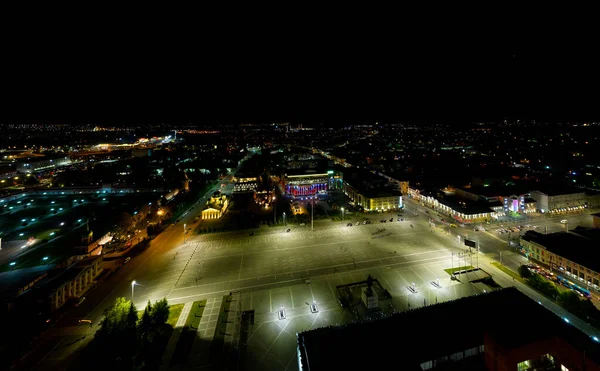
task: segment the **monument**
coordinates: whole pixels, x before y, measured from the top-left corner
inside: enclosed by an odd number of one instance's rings
[[[363,303],[367,309],[379,309],[378,300],[378,296],[376,292],[372,289],[373,283],[373,279],[370,274],[367,279],[367,286],[362,289],[362,295],[361,295]]]

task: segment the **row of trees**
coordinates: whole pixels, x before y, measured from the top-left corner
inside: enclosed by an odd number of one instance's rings
[[[159,368],[163,350],[172,332],[172,326],[167,322],[169,315],[169,306],[166,298],[158,301],[153,304],[149,301],[140,319],[136,307],[129,301],[120,296],[112,306],[104,311],[104,318],[100,324],[100,328],[96,333],[94,338],[86,350],[83,358],[86,368],[96,370],[127,369],[155,370]]]
[[[521,277],[524,278],[529,285],[541,292],[545,295],[558,303],[571,313],[589,322],[592,322],[596,324],[600,323],[600,311],[592,304],[590,300],[582,300],[578,294],[571,290],[560,292],[554,283],[545,279],[539,274],[531,272],[526,266],[522,265],[518,270]]]

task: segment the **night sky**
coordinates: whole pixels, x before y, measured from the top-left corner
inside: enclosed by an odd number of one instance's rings
[[[356,121],[391,118],[463,121],[523,118],[581,120],[598,119],[598,68],[594,64],[594,47],[578,34],[536,32],[524,34],[517,32],[493,37],[481,36],[476,28],[470,34],[458,35],[439,30],[425,34],[429,29],[397,30],[391,25],[385,29],[347,31],[343,29],[321,34],[300,29],[292,36],[278,27],[232,34],[222,39],[208,38],[198,45],[171,45],[162,49],[120,47],[109,53],[96,51],[68,64],[54,60],[46,61],[42,68],[30,68],[26,74],[14,75],[9,117],[43,118],[88,117],[130,118],[151,117],[163,119],[180,117],[211,120],[275,120],[312,119]]]

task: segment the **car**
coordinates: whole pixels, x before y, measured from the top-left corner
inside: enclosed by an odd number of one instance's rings
[[[347,226],[350,227],[354,224],[351,223],[347,223]]]
[[[80,298],[75,305],[75,307],[78,307],[84,300],[85,302],[86,297],[84,296]]]
[[[366,225],[367,223],[367,221],[365,221],[364,220],[363,225]]]
[[[457,225],[453,223],[452,222],[449,226],[453,228],[457,228]]]
[[[290,232],[291,230],[292,229],[287,229],[286,233],[287,232]]]
[[[300,226],[305,226],[305,223],[300,223]]]
[[[393,220],[395,219],[391,218],[390,217],[389,222],[393,222]]]
[[[569,222],[565,219],[564,219],[559,222],[563,224],[565,224]]]

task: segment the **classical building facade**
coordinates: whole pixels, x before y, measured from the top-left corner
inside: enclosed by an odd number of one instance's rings
[[[95,279],[103,270],[103,259],[99,255],[91,258],[81,260],[64,269],[58,269],[53,272],[40,284],[41,288],[47,291],[51,310],[58,309],[71,299],[76,299],[81,298],[86,291],[94,285]]]
[[[226,211],[229,204],[229,201],[226,195],[224,195],[219,192],[215,192],[209,201],[208,200],[205,209],[201,213],[203,220],[216,219],[221,218]]]

